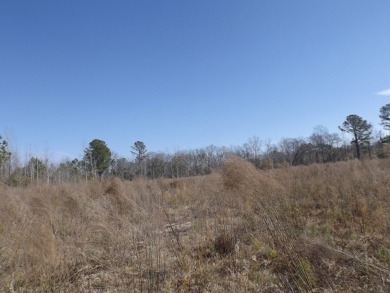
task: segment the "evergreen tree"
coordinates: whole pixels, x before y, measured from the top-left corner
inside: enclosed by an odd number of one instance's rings
[[[104,141],[97,139],[95,139],[89,143],[89,148],[85,149],[84,154],[84,163],[87,171],[91,172],[93,176],[99,175],[97,176],[101,178],[104,172],[108,169],[112,162],[111,156],[111,152]]]
[[[136,160],[138,164],[139,170],[140,173],[145,175],[146,177],[146,166],[144,163],[144,159],[148,156],[146,155],[147,151],[146,146],[142,141],[136,141],[132,147],[131,145],[131,153],[136,156]]]
[[[8,151],[8,144],[6,140],[3,140],[0,144],[0,180],[5,175],[7,168],[7,164],[9,161],[11,157],[11,152]],[[2,138],[0,134],[0,136],[0,141]]]
[[[379,116],[381,120],[381,124],[386,130],[390,130],[390,103],[385,105],[380,108],[380,114]]]
[[[353,114],[346,117],[346,119],[343,123],[339,128],[341,131],[346,132],[352,134],[354,138],[351,142],[355,144],[357,157],[359,160],[361,157],[361,152],[360,145],[364,143],[368,143],[371,137],[372,133],[372,125],[365,120],[361,117]]]
[[[147,151],[146,146],[142,141],[136,141],[133,146],[131,146],[132,151],[130,152],[136,156],[136,160],[139,162],[143,160],[146,156]]]

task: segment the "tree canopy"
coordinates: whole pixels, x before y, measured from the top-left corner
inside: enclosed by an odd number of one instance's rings
[[[89,143],[89,148],[86,148],[84,152],[84,162],[87,168],[93,175],[97,174],[100,178],[107,169],[108,169],[112,161],[111,156],[111,152],[104,141],[97,139],[95,139]]]
[[[147,151],[146,146],[142,141],[136,141],[132,147],[131,145],[131,153],[135,155],[138,162],[141,162],[146,156]]]
[[[8,144],[6,140],[3,140],[0,144],[0,164],[9,160],[11,156],[11,152],[8,151]],[[1,141],[2,137],[0,134],[0,139]]]
[[[361,155],[360,150],[360,144],[365,143],[369,141],[372,135],[372,125],[358,115],[353,114],[346,117],[346,119],[343,123],[339,128],[341,131],[346,132],[352,134],[354,138],[351,142],[355,144],[357,157],[360,159]]]
[[[381,120],[381,125],[383,125],[384,129],[389,130],[390,130],[390,103],[388,103],[380,108],[380,114],[379,116]]]
[[[6,172],[6,164],[7,166],[11,157],[11,152],[8,151],[8,142],[5,140],[1,141],[2,138],[0,134],[0,180],[3,180],[4,176]]]

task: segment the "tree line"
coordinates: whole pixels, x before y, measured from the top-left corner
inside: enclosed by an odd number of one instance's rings
[[[175,178],[210,174],[215,169],[219,168],[227,157],[233,155],[252,162],[257,168],[269,169],[287,166],[307,165],[314,163],[326,163],[359,158],[387,157],[390,149],[390,134],[383,137],[373,137],[373,126],[360,116],[353,114],[347,116],[345,120],[339,127],[342,133],[347,133],[352,137],[352,141],[347,141],[338,133],[331,133],[323,126],[316,127],[311,135],[306,138],[284,138],[277,144],[254,137],[250,138],[247,142],[240,146],[222,147],[210,146],[198,149],[178,151],[172,154],[160,152],[149,152],[144,142],[136,141],[129,148],[129,152],[135,157],[132,161],[114,154],[103,140],[95,139],[90,142],[81,159],[66,160],[60,163],[53,163],[47,158],[41,158],[32,156],[22,165],[18,159],[11,160],[17,155],[11,153],[8,149],[8,142],[0,137],[0,179],[3,183],[14,186],[25,186],[32,183],[45,182],[49,183],[66,182],[75,182],[110,176],[116,176],[127,180],[131,180],[137,177],[152,178],[166,177]],[[390,130],[390,103],[380,108],[379,115],[384,130]]]

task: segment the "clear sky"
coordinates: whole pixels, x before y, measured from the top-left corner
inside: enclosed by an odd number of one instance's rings
[[[272,0],[235,1],[225,0],[104,1],[98,0],[32,1],[1,0],[0,6],[0,133],[10,132],[21,153],[25,149],[41,154],[46,148],[56,158],[63,156],[80,157],[90,141],[96,138],[104,140],[110,148],[121,156],[130,157],[130,146],[137,140],[144,141],[149,151],[171,152],[182,149],[192,149],[213,144],[219,146],[241,145],[253,136],[272,140],[276,143],[283,137],[308,137],[316,125],[323,125],[334,133],[348,114],[357,114],[368,120],[379,130],[379,108],[390,101],[390,91],[377,94],[390,88],[390,1],[336,0],[308,1]]]

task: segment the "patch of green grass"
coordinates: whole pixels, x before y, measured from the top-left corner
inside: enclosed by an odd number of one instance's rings
[[[379,247],[377,251],[377,256],[381,259],[385,261],[390,262],[390,249],[387,248],[382,245],[382,246]]]
[[[296,268],[296,274],[299,279],[300,280],[304,283],[306,287],[312,287],[315,285],[316,281],[316,276],[312,267],[311,263],[307,260],[303,259],[304,260],[300,260]]]

